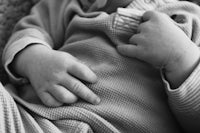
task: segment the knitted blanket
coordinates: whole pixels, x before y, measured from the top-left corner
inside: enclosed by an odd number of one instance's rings
[[[43,106],[33,104],[29,104],[28,108],[22,108],[20,104],[16,105],[14,101],[10,96],[3,88],[3,86],[0,86],[0,97],[1,95],[0,104],[0,109],[5,109],[0,111],[0,120],[5,120],[7,123],[0,124],[5,126],[0,128],[4,131],[13,132],[11,131],[19,132],[23,132],[24,130],[32,132],[44,132],[41,130],[45,129],[46,132],[59,132],[63,131],[72,132],[80,132],[84,131],[91,132],[96,131],[104,133],[105,132],[118,132],[115,127],[105,120],[100,117],[94,113],[90,112],[83,108],[82,109],[74,107],[69,107],[68,109],[63,107],[51,109],[47,108]],[[2,28],[4,32],[0,32],[5,35],[0,36],[5,38],[2,43],[2,47],[10,35],[12,28],[18,19],[28,13],[30,8],[34,3],[23,0],[22,3],[14,1],[14,2],[19,3],[13,6],[19,7],[23,6],[27,8],[15,8],[18,10],[16,11],[14,7],[9,10],[13,10],[14,13],[18,13],[17,11],[21,11],[24,12],[19,15],[11,19],[10,27],[7,20],[7,28]],[[104,115],[118,119],[124,120],[126,118],[120,116],[119,114],[109,114],[108,116],[106,111],[101,112],[101,110],[97,113],[105,113]],[[15,97],[20,103],[26,105],[26,103],[17,97]],[[30,110],[39,115],[35,115],[34,118],[30,115]],[[141,124],[141,132],[148,132]],[[122,101],[112,101],[117,105]],[[128,125],[118,125],[122,128],[128,126]],[[2,116],[8,116],[2,119],[1,114],[6,114]],[[12,86],[8,86],[8,88],[13,89]],[[8,19],[10,18],[5,16],[3,17]],[[113,122],[117,126],[118,123]],[[8,11],[8,14],[12,15]],[[103,108],[101,105],[99,108]],[[57,124],[57,127],[53,126]],[[66,129],[67,126],[70,129]],[[123,108],[121,111],[124,112]],[[154,123],[157,124],[162,124],[160,123]],[[8,1],[12,3],[13,1]],[[107,106],[112,106],[111,104]],[[130,113],[129,111],[125,113]],[[22,121],[25,123],[20,123]],[[15,126],[18,127],[19,128],[15,128]],[[97,110],[93,110],[94,112]],[[76,120],[74,119],[76,116]],[[129,123],[130,127],[131,123]],[[31,124],[26,123],[32,123]],[[5,78],[6,80],[6,75]],[[131,132],[133,131],[128,131]]]

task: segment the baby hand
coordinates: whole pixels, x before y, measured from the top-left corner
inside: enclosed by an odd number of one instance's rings
[[[96,75],[85,65],[83,64],[71,55],[65,52],[53,50],[49,49],[42,45],[33,45],[35,46],[30,46],[25,50],[23,54],[28,56],[32,52],[32,57],[31,62],[26,61],[29,63],[28,68],[26,74],[37,94],[41,100],[45,105],[53,107],[60,106],[64,103],[69,104],[76,102],[79,97],[91,103],[96,104],[100,102],[100,100],[97,95],[93,93],[90,89],[83,84],[80,80],[83,80],[89,83],[96,83],[97,79]],[[29,51],[27,49],[30,47]],[[26,53],[25,52],[30,52]]]
[[[150,64],[154,66],[154,67],[163,68],[164,73],[170,84],[172,88],[176,88],[182,84],[191,73],[199,62],[200,54],[199,48],[190,40],[182,30],[175,25],[172,19],[166,15],[162,13],[151,11],[144,13],[143,18],[144,22],[139,25],[138,29],[138,33],[134,35],[129,39],[131,44],[127,45],[118,46],[118,51],[122,54],[128,56],[137,58]]]
[[[157,67],[163,67],[169,70],[173,69],[173,68],[176,63],[178,61],[182,61],[182,60],[187,54],[189,50],[193,49],[194,45],[191,41],[181,29],[175,25],[172,19],[168,16],[162,13],[161,13],[154,11],[149,11],[144,13],[143,18],[142,16],[143,22],[139,25],[138,29],[138,33],[132,36],[129,40],[131,44],[127,45],[118,46],[118,51],[122,54],[127,56],[134,57],[149,63],[154,66]]]

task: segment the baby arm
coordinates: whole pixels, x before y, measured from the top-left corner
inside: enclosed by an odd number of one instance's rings
[[[64,103],[70,104],[76,102],[78,97],[79,97],[91,103],[96,104],[99,102],[99,98],[87,87],[79,80],[83,80],[89,83],[95,83],[97,79],[96,75],[85,65],[79,61],[74,57],[68,53],[55,50],[53,50],[43,45],[39,44],[35,44],[29,46],[19,53],[13,63],[13,67],[15,72],[19,75],[24,77],[28,79],[32,85],[36,93],[44,104],[48,106],[52,106],[54,107],[62,105]]]
[[[180,28],[176,26],[172,20],[167,15],[152,11],[150,11],[143,14],[143,22],[139,25],[137,33],[130,38],[130,43],[135,45],[128,45],[118,46],[119,52],[124,55],[137,58],[153,65],[155,67],[164,69],[164,73],[172,88],[176,88],[182,84],[185,80],[191,73],[198,63],[199,61],[200,53],[199,49],[186,35]]]
[[[118,46],[118,51],[122,54],[127,56],[136,58],[146,62],[156,67],[164,69],[163,73],[168,82],[166,87],[166,91],[168,95],[169,104],[173,112],[180,123],[185,130],[189,132],[200,132],[199,124],[200,120],[199,115],[199,100],[199,87],[199,64],[200,52],[198,46],[191,41],[182,30],[175,25],[171,18],[164,14],[152,11],[148,11],[143,16],[143,23],[139,24],[138,33],[130,38],[130,45]]]
[[[3,57],[3,61],[5,69],[9,73],[11,78],[16,82],[20,81],[20,77],[24,77],[29,80],[34,89],[34,90],[44,104],[48,106],[59,106],[64,103],[68,103],[68,104],[76,102],[78,97],[83,99],[94,104],[99,102],[99,98],[80,81],[85,81],[91,83],[97,82],[96,75],[85,65],[79,61],[74,57],[68,53],[59,51],[54,49],[61,47],[64,42],[65,35],[65,31],[70,22],[75,11],[71,11],[81,8],[79,4],[75,1],[67,0],[42,0],[35,5],[31,11],[30,15],[23,18],[19,21],[15,27],[14,32],[12,36],[6,46],[4,50]],[[14,77],[12,71],[18,75],[18,78]],[[10,70],[11,67],[14,70]]]

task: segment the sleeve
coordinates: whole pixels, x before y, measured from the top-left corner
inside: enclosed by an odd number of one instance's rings
[[[25,82],[27,81],[21,78],[17,77],[16,77],[9,67],[9,66],[12,62],[14,58],[17,54],[28,46],[34,44],[41,44],[46,46],[49,48],[56,49],[60,47],[63,43],[64,42],[65,30],[69,24],[74,14],[80,10],[79,2],[75,0],[42,0],[36,4],[32,9],[30,15],[27,16],[21,19],[16,25],[13,31],[13,33],[11,37],[5,47],[3,52],[2,59],[2,60],[4,67],[12,81],[21,82]]]
[[[187,79],[177,88],[171,88],[169,82],[165,79],[164,74],[161,73],[163,82],[165,86],[166,92],[168,96],[169,105],[174,115],[184,130],[189,133],[200,133],[200,127],[199,125],[200,121],[200,61],[199,63]],[[174,21],[177,26],[180,27],[193,42],[200,47],[200,7],[194,4],[187,2],[178,2],[176,3],[171,3],[158,9],[157,10],[167,14],[170,16],[177,15]],[[134,32],[139,24],[140,17],[144,9],[144,5],[141,6],[141,10],[138,11],[133,9],[135,6],[135,0],[129,7],[134,6],[130,9],[124,8],[118,8],[116,17],[114,23],[114,27],[117,29],[121,29],[127,32],[134,33]],[[146,9],[150,9],[149,5]]]
[[[200,64],[198,64],[198,65],[188,78],[177,88],[173,89],[170,86],[169,82],[165,79],[163,75],[162,76],[162,77],[168,96],[169,103],[172,110],[182,127],[188,132],[196,133],[200,131],[200,125],[199,127],[200,119]]]
[[[162,75],[163,82],[165,86],[168,97],[169,106],[183,129],[187,132],[198,133],[200,132],[200,125],[199,127],[200,119],[200,62],[198,63],[196,67],[186,80],[177,88],[171,88],[169,83],[163,75],[164,74],[160,74]],[[171,16],[174,14],[181,15],[181,17],[177,18],[175,24],[180,27],[193,42],[199,47],[200,47],[200,15],[200,7],[197,5],[187,2],[181,2],[176,4],[178,6],[170,5],[169,8],[161,9],[162,10]]]

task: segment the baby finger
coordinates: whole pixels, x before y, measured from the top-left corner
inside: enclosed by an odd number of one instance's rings
[[[78,96],[83,99],[93,104],[98,104],[100,102],[100,98],[86,86],[80,81],[74,77],[70,75],[69,76],[68,74],[62,82],[63,87],[64,86],[70,91],[77,96]]]
[[[62,105],[64,103],[62,103],[57,100],[48,92],[45,91],[43,92],[38,93],[38,95],[43,103],[47,106],[52,107],[58,107]]]
[[[54,85],[54,87],[53,87],[48,90],[50,94],[54,96],[57,100],[63,103],[71,104],[76,102],[78,100],[77,96],[72,93],[64,87],[60,85]]]

